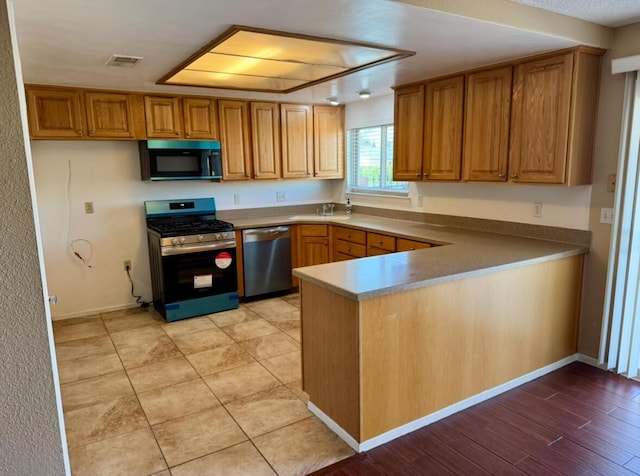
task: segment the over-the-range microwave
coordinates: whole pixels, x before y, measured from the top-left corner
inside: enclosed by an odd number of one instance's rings
[[[222,176],[221,148],[219,141],[160,140],[144,140],[139,142],[141,174],[143,180],[220,180]]]

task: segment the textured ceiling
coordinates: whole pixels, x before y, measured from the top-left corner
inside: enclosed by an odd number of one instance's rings
[[[602,25],[615,28],[640,21],[640,0],[511,0],[517,3],[523,4],[535,7]]]

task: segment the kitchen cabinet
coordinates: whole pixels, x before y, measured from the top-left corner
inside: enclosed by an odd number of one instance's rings
[[[277,103],[261,102],[253,102],[250,104],[251,118],[251,130],[253,165],[253,178],[258,179],[277,179],[282,176],[281,171],[280,120],[279,106]]]
[[[222,155],[223,180],[249,180],[250,176],[252,157],[249,124],[249,105],[247,101],[218,99],[218,106]]]
[[[508,170],[508,154],[510,123],[512,80],[512,66],[508,66],[469,74],[467,78],[464,130],[463,169],[463,180],[468,181],[506,181]]]
[[[110,139],[134,139],[142,135],[135,133],[137,129],[142,130],[144,126],[141,112],[136,113],[139,97],[127,93],[93,92],[86,91],[84,96],[87,118],[87,133],[91,138]]]
[[[421,249],[430,248],[435,246],[429,243],[412,240],[401,238],[396,238],[396,252],[411,251]]]
[[[294,104],[280,104],[282,145],[282,174],[283,178],[309,178],[313,176],[313,122],[312,109],[310,105]]]
[[[344,107],[340,106],[326,106],[313,106],[313,133],[314,155],[314,169],[313,176],[319,178],[344,178],[344,150],[345,146],[344,141]]]
[[[147,138],[165,138],[176,139],[183,137],[182,118],[180,110],[180,99],[177,97],[153,96],[144,96],[144,102]]]
[[[300,267],[326,263],[330,262],[330,233],[328,225],[299,225],[299,251],[298,264]]]
[[[184,135],[186,139],[205,139],[214,140],[219,139],[219,132],[216,105],[215,100],[203,98],[185,98],[182,99],[182,107],[184,122]]]
[[[394,148],[393,179],[397,181],[411,181],[420,180],[422,176],[423,139],[424,129],[424,85],[415,85],[402,87],[395,89],[394,118]]]
[[[376,233],[368,232],[367,235],[367,256],[374,256],[392,253],[396,251],[396,237]]]
[[[591,183],[591,166],[598,94],[600,63],[600,51],[587,48],[580,48],[574,51],[518,64],[514,71],[509,177],[511,181],[521,183],[541,183],[579,185]]]
[[[83,138],[86,129],[84,116],[82,112],[82,101],[81,92],[77,90],[62,90],[47,88],[27,88],[26,93],[28,118],[31,137],[43,139],[68,139]]]
[[[422,179],[427,180],[441,180],[454,181],[460,179],[462,152],[462,137],[464,94],[464,75],[428,82],[425,89],[424,148],[423,156]]]
[[[333,261],[340,261],[350,259],[359,258],[367,256],[367,232],[363,231],[344,227],[334,226],[333,231],[334,244],[333,249]]]

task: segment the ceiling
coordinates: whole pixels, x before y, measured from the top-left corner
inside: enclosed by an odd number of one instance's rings
[[[578,44],[608,47],[611,43],[613,27],[640,21],[640,0],[594,1],[542,0],[403,0],[215,0],[104,0],[100,2],[81,0],[13,0],[19,49],[25,82],[141,91],[319,102],[336,95],[343,102],[358,101],[357,91],[368,88],[374,96],[390,94],[392,86],[452,72]],[[160,85],[155,82],[233,24],[346,40],[372,43],[416,52],[415,56],[391,62],[288,94],[278,94]],[[132,68],[106,66],[105,62],[114,54],[137,56],[144,59]]]

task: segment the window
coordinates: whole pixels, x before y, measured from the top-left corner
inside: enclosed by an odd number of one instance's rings
[[[356,192],[406,196],[408,192],[408,182],[393,181],[393,139],[394,129],[393,125],[383,125],[381,126],[352,129],[347,132],[348,187],[350,192]]]

